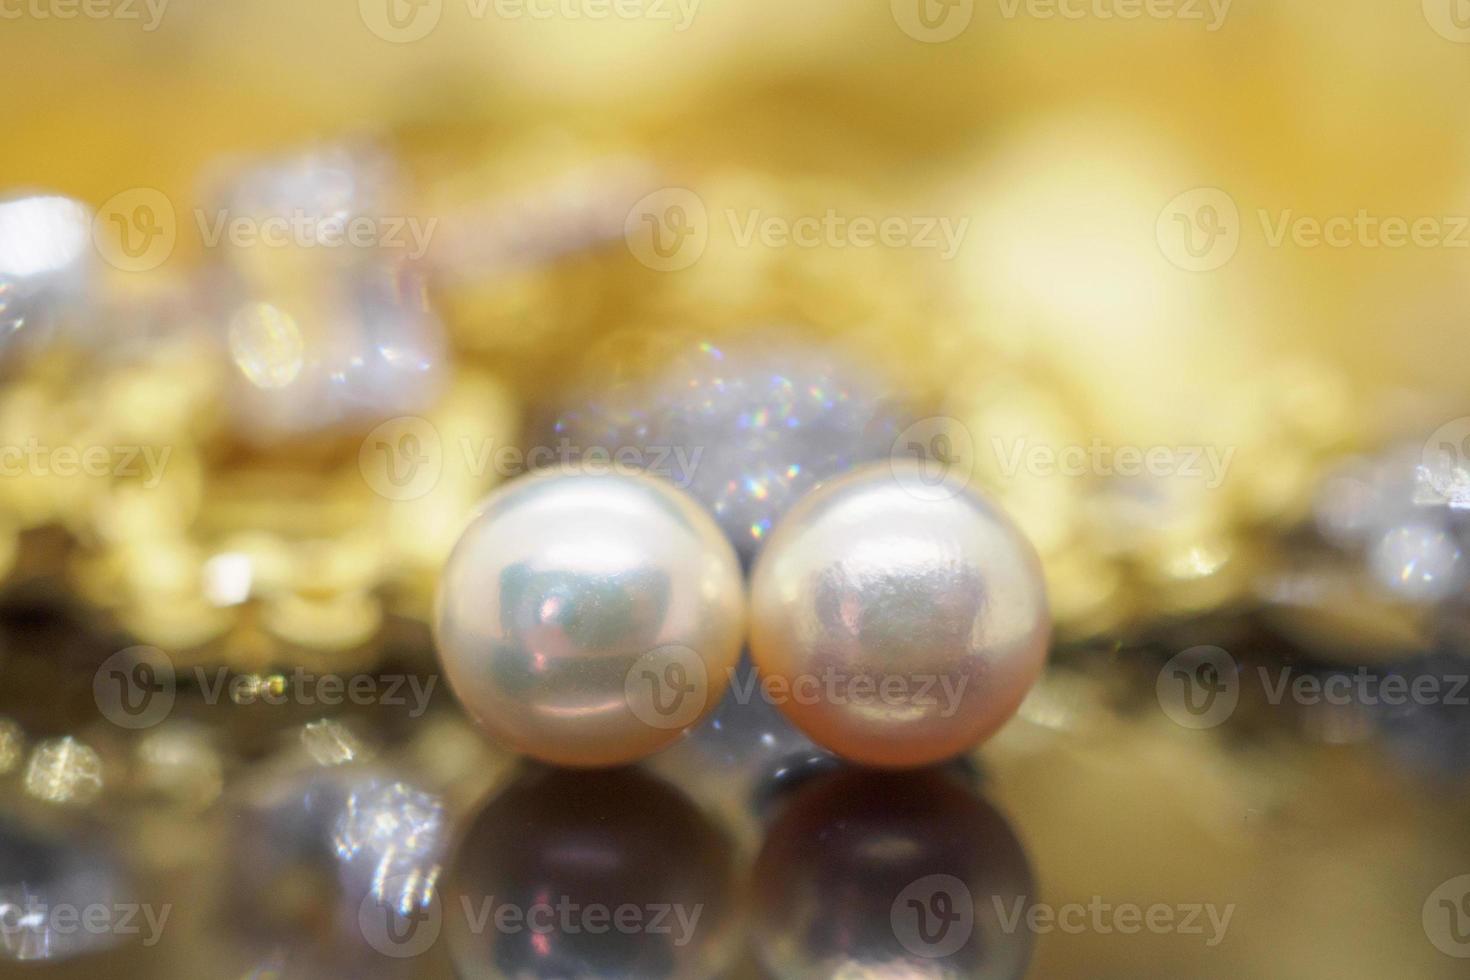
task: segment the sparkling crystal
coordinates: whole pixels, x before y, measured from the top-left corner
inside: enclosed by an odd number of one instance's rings
[[[59,323],[70,313],[79,308],[92,284],[95,262],[92,248],[90,211],[78,201],[57,195],[29,195],[0,200],[0,357],[22,345],[43,344],[54,337]]]
[[[23,757],[25,748],[25,739],[24,732],[14,720],[0,716],[0,776],[10,772],[19,765]]]
[[[70,736],[41,741],[33,749],[24,779],[26,792],[35,798],[51,803],[85,803],[97,798],[103,787],[102,761],[96,751],[86,744]]]
[[[216,268],[220,329],[234,373],[234,414],[241,432],[254,441],[266,443],[422,411],[438,396],[446,354],[442,325],[429,308],[420,276],[411,269],[404,227],[414,227],[426,240],[434,226],[407,216],[393,158],[374,146],[343,144],[310,148],[297,154],[257,161],[224,177],[210,196],[216,203],[212,218],[274,234],[224,237]]]
[[[359,429],[387,418],[424,411],[436,399],[443,381],[446,354],[442,326],[428,305],[422,282],[409,268],[389,262],[369,262],[318,277],[309,290],[264,299],[246,298],[225,314],[231,361],[235,367],[234,415],[243,432],[257,443],[349,425]]]
[[[647,391],[602,393],[559,415],[544,432],[548,441],[566,440],[573,455],[597,448],[615,457],[619,450],[634,449],[650,470],[677,483],[707,505],[747,563],[756,554],[781,515],[809,488],[862,462],[888,455],[900,427],[879,381],[829,350],[766,336],[723,347],[706,341],[679,357]]]
[[[359,760],[365,756],[365,749],[360,739],[346,726],[329,718],[304,725],[301,734],[302,742],[310,755],[319,764],[325,766],[336,766]]]
[[[268,389],[281,388],[291,383],[301,372],[303,360],[303,343],[300,331],[294,319],[287,313],[267,302],[246,303],[235,311],[229,326],[228,339],[232,359],[246,380],[257,388]]]
[[[366,886],[374,898],[406,914],[429,900],[447,843],[447,823],[442,802],[437,797],[402,782],[368,784],[351,794],[333,835],[337,855],[343,863],[344,876],[350,885]]]
[[[1379,538],[1370,555],[1370,569],[1380,584],[1409,601],[1421,603],[1431,603],[1444,599],[1463,584],[1462,553],[1459,543],[1453,535],[1441,526],[1428,523],[1410,523],[1390,529]]]
[[[391,208],[399,192],[396,167],[390,155],[378,146],[363,144],[321,144],[297,152],[251,161],[219,176],[213,191],[206,194],[215,203],[212,215],[260,228],[268,221],[290,227],[291,250],[327,259],[335,253],[351,258],[352,247],[332,247],[331,242],[350,242],[344,231],[355,217],[381,215]],[[253,272],[283,249],[233,243],[226,235],[227,252],[239,271]]]
[[[150,789],[190,810],[203,810],[216,800],[223,786],[222,762],[207,733],[193,726],[180,724],[167,726],[148,733],[138,745],[137,756],[141,766],[140,778]]]

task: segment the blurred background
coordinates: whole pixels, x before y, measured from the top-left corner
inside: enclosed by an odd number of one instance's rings
[[[0,0],[5,140],[0,183],[0,975],[155,977],[1462,977],[1470,951],[1470,610],[1464,549],[1470,541],[1470,5],[1461,0],[807,0],[345,0],[224,4],[177,0]],[[437,571],[474,503],[502,480],[548,465],[605,465],[619,452],[699,496],[749,563],[793,499],[860,461],[908,456],[999,498],[1042,554],[1057,629],[1050,668],[1012,723],[975,754],[934,772],[882,776],[843,767],[762,704],[727,704],[682,742],[633,770],[583,777],[523,765],[480,737],[439,680],[428,624]],[[702,909],[687,932],[547,936],[474,927],[463,897],[570,895],[588,902]],[[900,928],[892,894],[937,874],[960,879],[975,899],[968,943],[944,951]],[[409,936],[363,912],[384,898],[432,925]],[[95,929],[33,912],[98,909]]]

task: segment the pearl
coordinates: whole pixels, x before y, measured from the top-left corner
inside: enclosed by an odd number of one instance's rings
[[[737,557],[713,520],[691,499],[663,481],[648,476],[545,472],[515,480],[484,500],[457,544],[441,578],[436,621],[439,653],[449,684],[482,728],[517,751],[559,765],[595,767],[630,763],[665,746],[717,705],[738,660],[744,628],[744,594]]]
[[[1050,634],[1050,619],[1039,560],[1021,533],[996,506],[980,495],[934,483],[916,460],[871,465],[822,486],[802,499],[778,527],[753,574],[751,650],[768,694],[812,740],[854,761],[881,767],[914,767],[947,759],[977,745],[1010,718],[1043,668]]]

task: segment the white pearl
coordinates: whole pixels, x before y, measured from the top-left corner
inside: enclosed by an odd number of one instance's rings
[[[973,492],[933,485],[914,460],[870,465],[822,486],[803,498],[778,526],[754,572],[751,586],[752,656],[788,717],[820,745],[860,763],[894,767],[919,766],[955,756],[989,736],[1013,714],[1044,666],[1051,623],[1039,561],[1027,540],[995,504]]]
[[[448,680],[463,704],[485,729],[520,752],[561,765],[604,766],[631,762],[664,746],[718,704],[740,652],[744,625],[744,592],[735,552],[712,519],[681,491],[653,477],[542,473],[513,481],[484,501],[457,544],[441,580],[437,614],[438,651]]]

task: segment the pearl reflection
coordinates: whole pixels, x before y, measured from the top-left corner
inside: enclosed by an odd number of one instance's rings
[[[733,872],[730,842],[675,787],[635,769],[580,773],[529,766],[470,820],[447,877],[445,907],[489,914],[486,928],[474,928],[470,915],[446,915],[444,927],[459,976],[465,980],[497,978],[634,977],[644,980],[720,977],[732,952]]]
[[[1008,980],[1023,977],[1030,956],[1031,936],[1027,929],[1004,930],[995,909],[1023,907],[1036,891],[1023,847],[1003,816],[946,772],[878,773],[847,770],[818,778],[795,793],[771,828],[754,870],[756,937],[762,963],[777,980],[818,980],[859,977],[886,980],[969,977]],[[920,917],[931,908],[946,912],[945,927],[935,930]]]

